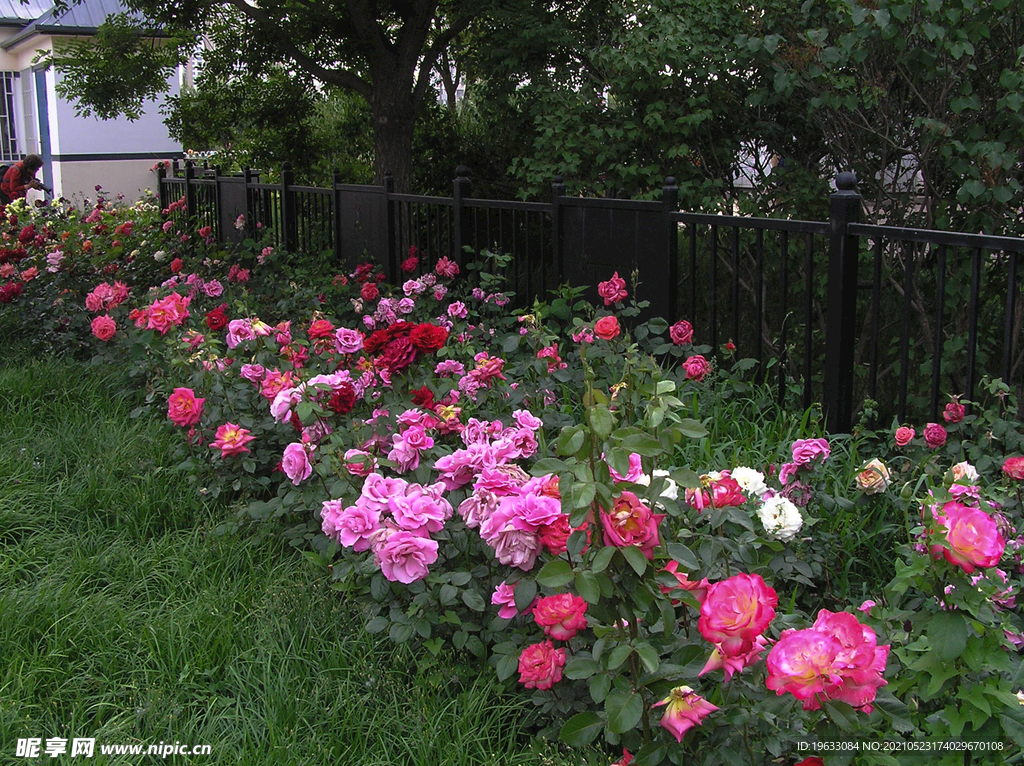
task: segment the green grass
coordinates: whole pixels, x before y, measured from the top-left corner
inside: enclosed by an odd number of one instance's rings
[[[210,757],[171,756],[167,762],[215,764],[488,764],[567,764],[554,748],[530,740],[528,702],[502,693],[489,670],[442,665],[422,666],[409,653],[364,634],[360,617],[290,547],[250,529],[219,533],[231,511],[200,496],[181,474],[171,471],[174,435],[148,419],[127,417],[136,402],[122,391],[118,376],[50,360],[0,368],[0,696],[0,763],[26,763],[14,755],[18,738],[95,737],[98,744],[175,742],[211,745]],[[154,756],[101,757],[90,762],[135,764],[165,762]]]

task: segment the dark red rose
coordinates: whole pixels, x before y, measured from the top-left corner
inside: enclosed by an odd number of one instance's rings
[[[408,336],[415,326],[407,322],[401,321],[393,324],[386,328],[374,332],[364,341],[363,348],[366,353],[371,354],[376,354],[386,346],[393,340],[397,338]]]
[[[417,350],[408,337],[399,337],[391,341],[380,356],[378,360],[381,365],[392,372],[398,372],[409,366],[415,359]]]
[[[24,289],[23,284],[21,283],[8,282],[7,284],[0,286],[0,303],[9,303],[21,295]]]
[[[206,323],[209,328],[214,331],[218,331],[226,327],[229,321],[226,311],[227,304],[225,303],[210,311],[206,315]]]
[[[434,405],[434,394],[425,384],[423,387],[412,391],[412,400],[415,405],[427,409],[432,409]]]
[[[334,390],[332,395],[327,405],[328,409],[338,414],[346,414],[354,408],[356,401],[356,397],[354,387],[346,381],[342,381]]]
[[[413,345],[419,350],[425,353],[431,353],[436,351],[443,347],[448,336],[447,329],[428,323],[424,323],[419,325],[410,333],[409,338]]]
[[[36,235],[36,231],[34,225],[31,224],[24,227],[19,234],[19,242],[24,245],[34,240]]]

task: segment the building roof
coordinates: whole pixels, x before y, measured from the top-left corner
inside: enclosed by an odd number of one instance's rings
[[[28,5],[23,5],[20,0],[0,0],[0,13],[5,13],[8,7],[15,8],[20,6],[23,13],[27,13],[29,7],[42,8],[41,12],[27,23],[20,32],[3,42],[2,46],[6,51],[35,35],[93,35],[109,15],[129,12],[128,8],[119,0],[79,0],[60,10],[54,8],[52,0],[28,0]]]
[[[38,18],[52,8],[53,4],[52,0],[4,0],[0,0],[0,25],[21,27]]]

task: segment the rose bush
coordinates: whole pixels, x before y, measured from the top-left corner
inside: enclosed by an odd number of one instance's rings
[[[173,211],[122,210],[105,202],[86,214],[38,214],[9,206],[3,226],[13,250],[4,317],[46,317],[39,330],[101,360],[122,359],[146,384],[150,406],[182,431],[181,464],[202,492],[233,493],[251,517],[278,525],[345,597],[361,604],[368,630],[415,646],[422,656],[454,655],[491,665],[500,681],[529,691],[544,732],[572,745],[606,742],[610,760],[625,748],[633,764],[797,761],[800,740],[958,739],[1018,745],[1024,725],[1017,701],[1024,627],[1013,605],[1021,584],[1020,436],[1012,400],[995,382],[985,383],[1000,403],[949,409],[944,422],[888,432],[822,436],[812,416],[754,449],[728,452],[720,433],[736,419],[705,417],[719,397],[743,391],[763,413],[747,364],[715,357],[688,321],[637,320],[643,304],[616,273],[602,287],[603,307],[590,306],[568,287],[547,303],[514,312],[500,282],[501,257],[483,254],[466,268],[424,252],[405,260],[402,286],[388,285],[374,263],[360,263],[322,278],[283,276],[288,257],[256,244],[223,253]],[[903,542],[884,551],[893,572],[840,592],[836,575],[854,564],[839,534],[877,506],[897,519]],[[979,762],[1003,762],[993,748]]]

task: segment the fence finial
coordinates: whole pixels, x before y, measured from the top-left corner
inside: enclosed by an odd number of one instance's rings
[[[836,178],[836,186],[838,191],[845,192],[855,191],[858,181],[856,174],[852,171],[845,171],[838,174]]]
[[[456,169],[456,173],[457,179],[468,178],[470,170],[467,166],[463,165],[459,165]]]

